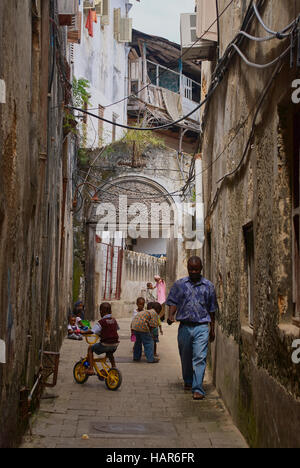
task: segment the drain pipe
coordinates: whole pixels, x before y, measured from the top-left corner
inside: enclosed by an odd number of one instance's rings
[[[204,213],[203,190],[203,176],[202,172],[203,170],[202,159],[202,155],[203,154],[199,153],[195,155],[195,179],[196,201],[196,228],[197,248],[202,249],[204,244],[205,239],[204,218]]]

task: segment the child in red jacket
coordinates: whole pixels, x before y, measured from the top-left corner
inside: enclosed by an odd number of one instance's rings
[[[86,332],[83,332],[83,334],[94,334],[99,335],[100,341],[93,345],[88,348],[88,355],[89,367],[87,370],[87,375],[94,375],[93,366],[94,362],[93,353],[100,355],[105,353],[109,359],[111,363],[112,367],[116,367],[115,359],[113,355],[117,349],[119,342],[118,330],[120,328],[116,320],[112,317],[111,306],[109,303],[101,303],[100,310],[101,320],[99,320],[92,329]]]

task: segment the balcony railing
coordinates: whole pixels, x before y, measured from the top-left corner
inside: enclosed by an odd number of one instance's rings
[[[201,90],[201,84],[179,72],[177,72],[161,65],[155,63],[147,59],[147,68],[148,76],[152,84],[158,87],[165,88],[173,92],[180,94],[191,101],[200,102]]]

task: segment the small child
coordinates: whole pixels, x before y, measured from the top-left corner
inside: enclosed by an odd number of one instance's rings
[[[76,323],[76,316],[72,315],[69,317],[68,332],[68,339],[77,340],[83,340],[82,335],[81,337],[81,332],[79,328]]]
[[[82,331],[88,331],[89,327],[86,326],[83,322],[81,315],[82,312],[83,311],[79,310],[75,312],[76,324],[77,327]]]
[[[94,375],[93,367],[94,363],[93,353],[95,352],[97,355],[106,354],[110,361],[113,368],[116,367],[114,356],[115,351],[116,351],[119,344],[119,338],[118,331],[120,327],[117,322],[112,316],[111,304],[107,303],[101,303],[100,310],[101,320],[95,324],[92,330],[82,332],[82,334],[90,334],[92,333],[100,336],[100,342],[90,346],[88,349],[88,357],[89,367],[87,370],[87,375]]]
[[[152,302],[147,305],[147,310],[151,310],[151,309],[155,310],[158,316],[158,328],[153,329],[152,333],[154,342],[154,357],[157,358],[159,357],[157,353],[157,344],[159,341],[159,330],[161,335],[163,335],[163,332],[160,317],[159,317],[162,310],[162,307],[160,303],[156,302]]]
[[[147,284],[146,299],[146,303],[152,303],[157,301],[156,294],[156,289],[151,282],[148,282]]]
[[[133,311],[132,320],[138,313],[143,311],[145,306],[145,300],[143,297],[139,297],[136,302],[137,308]],[[131,342],[135,343],[136,341],[136,337],[133,330],[131,328]]]

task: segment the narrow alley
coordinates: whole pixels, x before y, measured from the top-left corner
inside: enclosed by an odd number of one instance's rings
[[[171,450],[188,449],[199,456],[199,448],[300,448],[300,0],[0,0],[0,448],[99,448],[109,450]],[[105,369],[94,377],[95,363],[101,362]],[[87,335],[98,335],[92,348],[86,342]],[[106,353],[111,364],[105,373],[106,358],[93,359]],[[118,388],[118,368],[123,378]]]
[[[130,340],[130,319],[120,319],[120,345],[116,354],[117,367],[121,370],[123,379],[121,387],[115,392],[107,390],[104,382],[100,382],[96,376],[92,377],[82,386],[74,382],[73,375],[73,366],[86,352],[87,346],[85,342],[65,340],[62,348],[58,383],[55,389],[47,391],[41,402],[40,409],[31,421],[30,428],[23,441],[22,448],[166,448],[174,449],[187,448],[247,448],[246,442],[232,421],[220,397],[211,382],[211,378],[208,371],[205,382],[207,398],[202,402],[193,401],[190,392],[183,391],[179,356],[177,346],[177,326],[170,327],[164,323],[164,334],[160,339],[159,347],[160,363],[152,365],[143,360],[137,364],[132,361],[132,344]],[[56,397],[47,399],[52,395]]]

